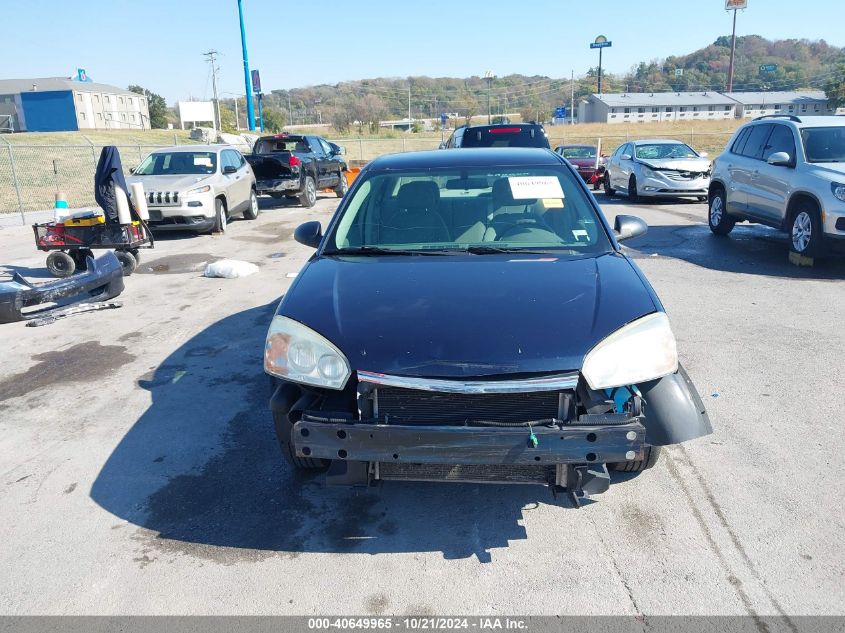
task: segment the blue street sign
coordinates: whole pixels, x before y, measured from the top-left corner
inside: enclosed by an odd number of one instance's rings
[[[260,75],[258,70],[252,70],[251,73],[253,92],[257,94],[261,93],[261,86]]]
[[[557,107],[554,111],[554,118],[559,119],[565,119],[566,117],[566,107]]]
[[[775,72],[778,68],[777,64],[764,64],[759,66],[760,73],[761,72]]]
[[[612,41],[606,41],[602,42],[596,42],[590,43],[590,48],[592,49],[596,49],[600,48],[609,47],[612,45]]]
[[[441,113],[440,115],[440,119],[441,125],[445,126],[447,124],[449,116],[445,113]]]

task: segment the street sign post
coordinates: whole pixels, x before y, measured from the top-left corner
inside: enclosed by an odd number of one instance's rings
[[[602,54],[603,48],[612,46],[612,42],[608,40],[604,35],[600,35],[595,38],[594,43],[590,43],[590,48],[599,50],[598,80],[598,94],[602,94]]]

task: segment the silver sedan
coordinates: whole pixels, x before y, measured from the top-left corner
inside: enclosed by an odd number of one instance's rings
[[[711,162],[705,153],[700,154],[681,141],[662,139],[648,139],[623,143],[608,160],[603,183],[606,195],[611,196],[620,191],[625,192],[631,201],[635,202],[642,197],[691,197],[706,201],[710,180]]]

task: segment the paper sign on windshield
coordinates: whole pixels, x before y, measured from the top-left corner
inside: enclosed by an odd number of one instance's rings
[[[211,158],[208,156],[194,156],[193,161],[195,166],[199,166],[211,168],[212,164]]]
[[[546,198],[563,198],[564,196],[560,183],[557,177],[551,176],[520,176],[508,178],[513,198],[517,200],[523,199]]]

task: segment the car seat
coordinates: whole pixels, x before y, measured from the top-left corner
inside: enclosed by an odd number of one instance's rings
[[[450,241],[448,229],[438,211],[439,201],[439,188],[434,181],[413,181],[402,185],[397,195],[397,209],[382,219],[380,241],[386,244],[400,244]]]

